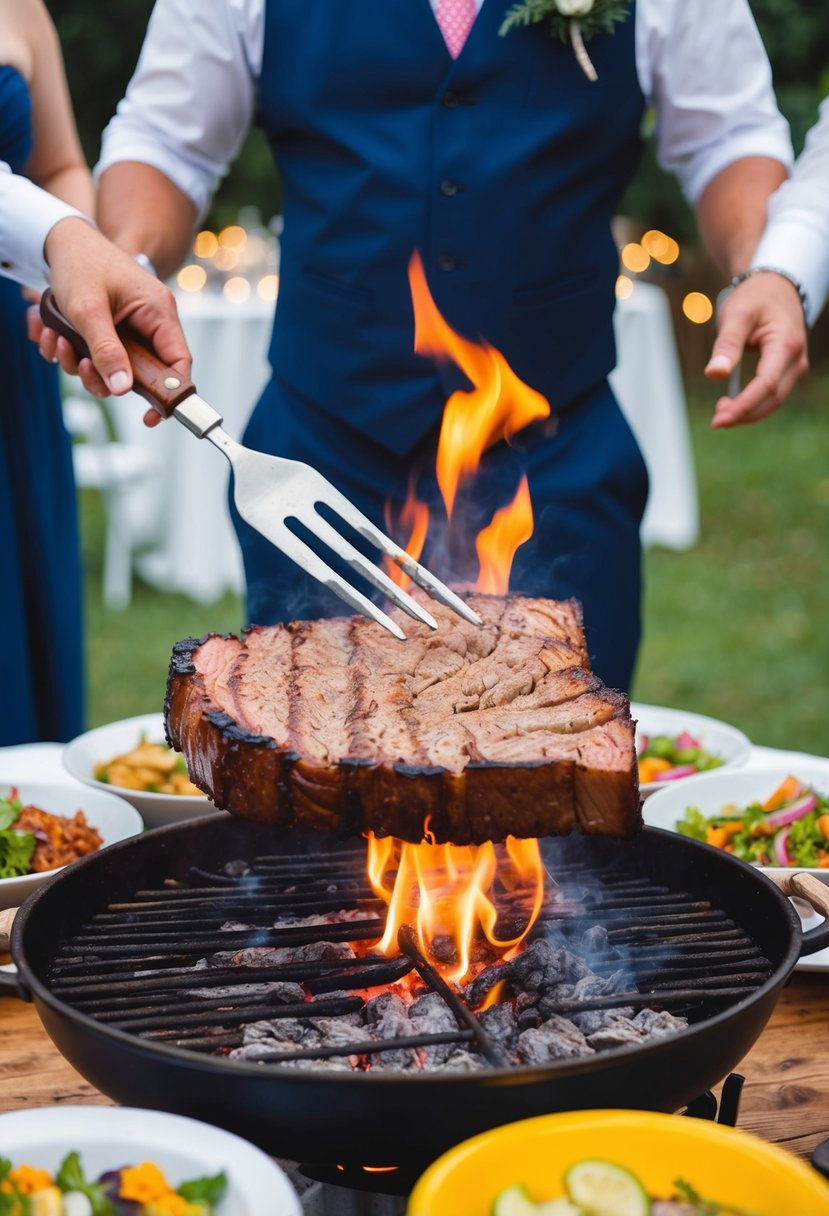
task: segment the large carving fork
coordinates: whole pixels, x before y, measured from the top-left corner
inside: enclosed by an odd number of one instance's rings
[[[222,416],[196,393],[195,386],[165,364],[127,325],[118,326],[118,334],[129,355],[134,377],[134,391],[144,397],[164,418],[174,418],[200,439],[207,439],[225,454],[234,472],[234,501],[241,516],[270,542],[355,609],[370,617],[402,641],[406,634],[383,610],[339,575],[286,525],[286,520],[295,519],[404,612],[433,629],[438,628],[434,617],[335,529],[316,509],[319,503],[327,507],[404,572],[417,585],[472,624],[481,624],[480,618],[460,598],[382,532],[321,474],[305,463],[253,451],[232,440],[221,427]],[[87,344],[57,308],[51,289],[42,295],[40,310],[44,323],[68,340],[79,357],[89,357]]]

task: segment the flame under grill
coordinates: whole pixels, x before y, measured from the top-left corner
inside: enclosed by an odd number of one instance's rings
[[[355,1027],[353,1038],[280,1052],[278,1063],[359,1056],[366,1067],[382,1053],[455,1043],[476,1050],[485,1066],[500,1067],[510,1063],[465,1000],[443,980],[418,949],[411,933],[401,932],[401,953],[393,958],[369,953],[382,932],[384,908],[366,883],[364,847],[322,856],[263,854],[216,873],[192,866],[186,884],[171,880],[155,889],[138,889],[132,899],[110,904],[63,944],[53,959],[49,980],[52,991],[66,1003],[104,1024],[155,1041],[200,1053],[226,1054],[243,1042],[244,1027],[264,1018],[341,1017],[364,1009],[367,989],[381,989],[412,976],[443,997],[455,1017],[456,1029],[373,1039]],[[623,862],[602,873],[580,864],[553,862],[557,886],[543,908],[531,939],[555,938],[577,954],[589,930],[602,926],[600,945],[590,953],[589,966],[598,978],[623,973],[622,990],[555,1002],[546,1012],[561,1015],[628,1008],[666,1010],[696,1023],[732,1005],[765,982],[772,968],[760,949],[734,920],[709,902],[626,868]],[[240,952],[262,947],[320,949],[321,943],[351,943],[364,957],[305,958],[265,966],[204,964],[212,952]],[[263,984],[300,983],[309,1000],[278,1003],[261,992]],[[505,918],[518,911],[520,891],[504,897],[498,913]],[[321,924],[290,924],[291,918],[321,917]]]

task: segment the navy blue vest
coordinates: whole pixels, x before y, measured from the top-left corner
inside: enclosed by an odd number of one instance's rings
[[[414,321],[406,268],[414,248],[420,251],[437,306],[454,329],[498,347],[519,376],[560,408],[605,378],[615,362],[612,323],[617,257],[609,222],[638,161],[643,98],[635,69],[634,17],[588,43],[600,79],[593,84],[582,74],[570,46],[551,36],[546,23],[498,36],[510,0],[486,0],[459,59],[451,60],[428,0],[268,0],[258,115],[283,173],[285,220],[279,301],[271,349],[273,373],[320,411],[332,413],[397,453],[406,453],[438,423],[448,392],[464,384],[462,373],[414,354]]]

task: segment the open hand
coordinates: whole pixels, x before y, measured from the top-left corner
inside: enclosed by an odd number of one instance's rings
[[[722,305],[718,320],[719,333],[704,373],[711,379],[725,379],[738,366],[745,349],[757,349],[760,354],[754,377],[734,398],[723,396],[717,402],[712,422],[714,428],[724,428],[758,421],[772,413],[786,398],[797,381],[808,369],[806,325],[802,303],[795,287],[783,276],[772,271],[758,271],[735,288]]]

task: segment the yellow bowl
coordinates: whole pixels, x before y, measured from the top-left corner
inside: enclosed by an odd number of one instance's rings
[[[787,1152],[739,1130],[694,1118],[624,1110],[600,1110],[542,1116],[506,1125],[463,1142],[435,1161],[417,1182],[407,1207],[407,1216],[489,1216],[495,1196],[508,1186],[523,1182],[537,1203],[564,1195],[562,1176],[569,1165],[587,1157],[610,1159],[634,1173],[653,1197],[669,1197],[676,1178],[687,1180],[703,1197],[738,1206],[760,1216],[829,1216],[829,1185],[810,1167]]]

